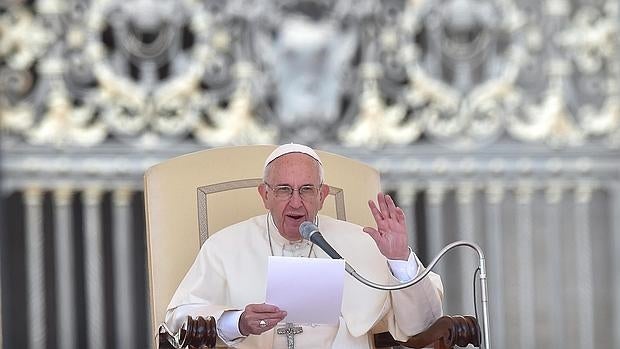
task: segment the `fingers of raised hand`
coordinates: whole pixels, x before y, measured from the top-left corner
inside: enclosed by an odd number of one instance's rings
[[[385,219],[385,218],[381,211],[378,209],[376,204],[371,200],[369,200],[368,203],[369,207],[374,218],[377,223]]]
[[[390,196],[379,193],[377,198],[378,206],[373,201],[369,201],[368,204],[379,230],[385,229],[389,229],[389,227],[395,223],[403,224],[405,220],[405,215],[401,208],[397,207]]]
[[[389,195],[385,195],[386,206],[388,212],[387,216],[388,216],[393,220],[394,220],[399,224],[397,225],[402,225],[405,221],[405,215],[403,210],[395,204],[394,200]]]
[[[381,212],[385,218],[389,218],[390,216],[390,212],[388,208],[388,204],[387,201],[389,196],[382,193],[378,193],[377,196],[377,201]]]
[[[365,232],[373,238],[376,242],[381,239],[381,234],[375,229],[371,227],[364,227],[363,230]]]

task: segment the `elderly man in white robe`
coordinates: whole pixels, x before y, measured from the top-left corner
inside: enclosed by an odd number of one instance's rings
[[[323,170],[320,158],[311,148],[297,144],[288,144],[276,148],[265,161],[263,184],[258,185],[258,191],[268,212],[223,229],[204,243],[194,263],[176,291],[166,313],[166,323],[173,329],[177,330],[187,316],[213,316],[217,321],[218,341],[232,347],[247,348],[292,348],[284,333],[286,310],[264,303],[268,256],[294,256],[302,258],[329,258],[325,253],[300,236],[299,227],[302,222],[311,221],[317,224],[326,240],[361,274],[376,282],[385,284],[411,281],[418,273],[422,265],[408,245],[404,212],[397,206],[389,195],[378,193],[376,202],[368,202],[377,227],[363,227],[318,214],[329,191],[328,186],[323,183]],[[294,348],[372,348],[372,328],[382,322],[397,340],[404,340],[426,328],[442,314],[442,285],[438,275],[429,273],[421,282],[403,290],[389,292],[376,290],[362,284],[346,275],[339,325],[295,325]]]

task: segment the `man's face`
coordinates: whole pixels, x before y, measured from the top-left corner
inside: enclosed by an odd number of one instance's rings
[[[327,185],[320,186],[321,182],[318,162],[308,155],[300,153],[291,153],[280,157],[273,161],[265,179],[267,184],[262,184],[257,188],[262,198],[265,208],[270,211],[276,226],[283,237],[290,241],[300,240],[299,227],[303,221],[313,221],[323,204],[329,190]],[[298,189],[304,186],[312,185],[318,189],[315,195],[304,195],[303,200],[298,190],[294,190],[291,198],[281,198],[275,196],[274,187],[287,185],[294,189]]]

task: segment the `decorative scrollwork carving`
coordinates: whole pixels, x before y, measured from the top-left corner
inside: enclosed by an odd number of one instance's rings
[[[452,147],[478,147],[508,137],[524,142],[544,143],[556,148],[599,142],[615,148],[620,145],[620,116],[617,3],[612,0],[586,4],[555,0],[536,10],[514,0],[472,0],[384,2],[380,4],[373,1],[252,1],[139,0],[73,1],[46,0],[33,5],[22,0],[0,7],[1,60],[0,97],[2,129],[9,140],[19,143],[92,146],[108,142],[120,142],[143,146],[191,141],[212,145],[275,142],[291,139],[310,143],[340,142],[353,146],[404,145],[428,140]]]

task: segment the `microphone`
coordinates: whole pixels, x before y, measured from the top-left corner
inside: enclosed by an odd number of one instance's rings
[[[327,253],[327,255],[334,259],[344,259],[339,254],[323,237],[319,230],[318,226],[308,221],[304,221],[299,227],[299,231],[302,237],[307,240],[311,241]]]

